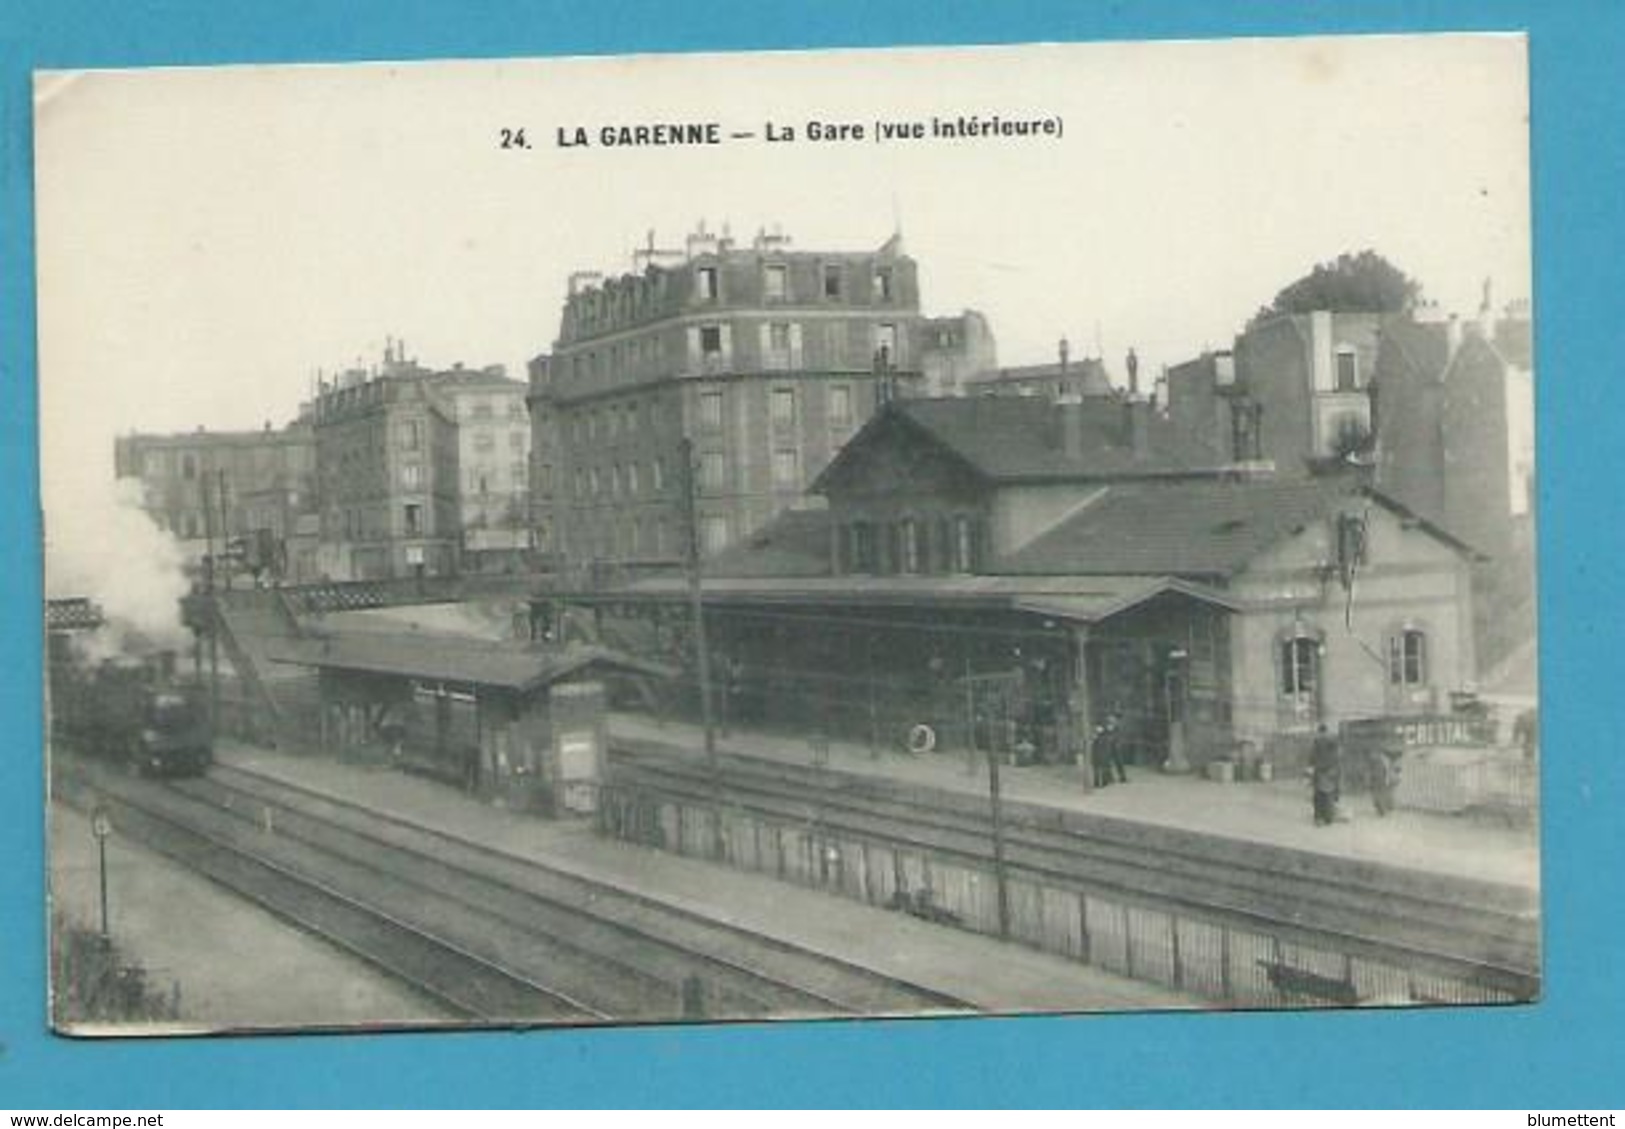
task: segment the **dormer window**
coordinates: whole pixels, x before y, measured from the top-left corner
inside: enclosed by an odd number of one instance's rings
[[[773,264],[766,267],[764,273],[764,297],[767,301],[782,302],[787,298],[787,267],[781,264]]]
[[[696,281],[699,299],[703,301],[716,301],[719,295],[719,281],[717,268],[713,266],[703,266],[696,268]]]

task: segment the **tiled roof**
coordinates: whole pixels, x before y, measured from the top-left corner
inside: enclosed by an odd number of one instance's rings
[[[1213,467],[1212,457],[1181,443],[1171,425],[1142,404],[1132,409],[1146,412],[1147,452],[1136,455],[1128,436],[1128,403],[1115,399],[1087,399],[1080,403],[1059,405],[1038,398],[972,397],[968,398],[905,400],[897,403],[896,410],[966,462],[980,474],[992,480],[1079,479],[1198,473]],[[1062,446],[1063,413],[1076,413],[1081,439],[1078,457],[1069,456]]]
[[[277,662],[334,670],[369,673],[525,691],[561,680],[585,668],[597,665],[652,674],[662,673],[657,666],[597,646],[570,646],[561,650],[537,651],[468,642],[417,633],[367,633],[281,641],[269,648],[271,659]]]
[[[1326,515],[1350,496],[1361,495],[1395,512],[1411,516],[1401,505],[1346,478],[1196,483],[1128,483],[1112,485],[1082,510],[995,566],[998,572],[1012,574],[1120,574],[1219,577],[1234,574],[1272,544]],[[1430,531],[1458,549],[1468,548],[1436,527],[1423,523]]]
[[[704,564],[705,575],[739,577],[806,577],[826,575],[830,572],[830,526],[827,510],[792,510],[781,513],[777,518],[740,544],[726,550]]]

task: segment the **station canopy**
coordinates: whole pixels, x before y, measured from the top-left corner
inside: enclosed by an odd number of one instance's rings
[[[451,683],[528,693],[590,668],[658,676],[668,673],[663,667],[600,646],[578,645],[540,650],[416,633],[370,632],[283,640],[271,651],[271,661],[332,671],[400,677],[427,682]]]
[[[1097,623],[1170,592],[1227,610],[1236,610],[1237,604],[1221,590],[1170,576],[1114,575],[1080,576],[844,576],[785,578],[705,578],[701,598],[708,608],[735,605],[815,605],[829,608],[878,606],[1027,612],[1082,623]],[[649,578],[612,591],[566,595],[572,601],[603,604],[667,603],[687,596],[687,582],[681,577]]]

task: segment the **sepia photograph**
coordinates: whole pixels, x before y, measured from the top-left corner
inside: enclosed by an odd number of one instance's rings
[[[35,72],[34,102],[51,1026],[81,1036],[1531,1004],[1543,996],[1528,42],[1518,34],[1436,34]]]

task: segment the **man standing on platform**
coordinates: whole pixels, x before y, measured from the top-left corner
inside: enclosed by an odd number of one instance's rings
[[[1095,788],[1103,788],[1112,784],[1112,773],[1114,764],[1118,772],[1122,773],[1121,755],[1119,747],[1120,739],[1115,712],[1109,713],[1095,732],[1092,744],[1092,777]]]
[[[1311,748],[1311,777],[1313,793],[1313,818],[1317,827],[1335,823],[1341,782],[1340,754],[1337,741],[1324,723],[1319,726]]]

